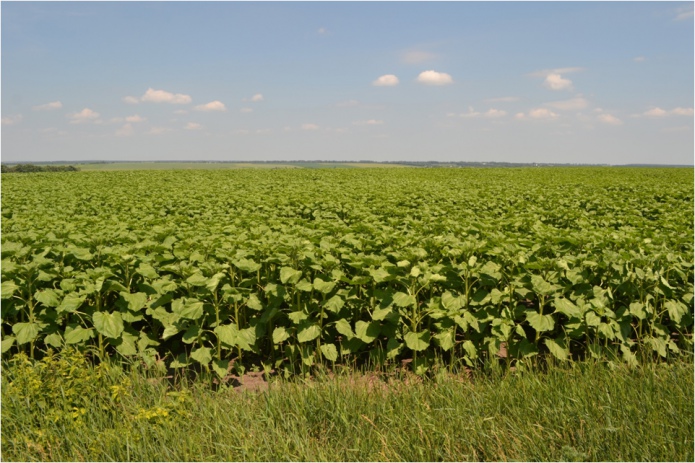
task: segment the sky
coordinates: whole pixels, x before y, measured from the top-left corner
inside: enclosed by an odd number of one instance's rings
[[[694,36],[693,2],[51,2],[1,2],[1,156],[2,162],[111,160],[118,161],[170,160],[257,161],[282,160],[523,162],[595,164],[693,164]]]

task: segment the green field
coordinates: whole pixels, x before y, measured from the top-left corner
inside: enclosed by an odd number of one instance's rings
[[[318,162],[285,162],[271,163],[225,162],[120,162],[116,163],[95,163],[75,164],[76,167],[82,171],[147,170],[206,170],[229,169],[246,169],[250,168],[263,169],[305,168],[312,169],[339,168],[386,168],[407,167],[396,164],[362,163]]]
[[[585,356],[619,358],[634,365],[639,350],[664,358],[692,348],[693,296],[693,202],[692,169],[343,169],[79,172],[2,175],[3,352],[33,352],[70,345],[96,348],[100,357],[113,354],[150,363],[162,357],[172,369],[198,364],[225,377],[228,369],[260,368],[293,374],[316,365],[367,363],[380,367],[411,357],[416,372],[426,372],[437,360],[473,368],[505,350],[509,365],[524,365],[547,353],[562,361]]]
[[[2,458],[13,460],[269,460],[539,460],[692,460],[693,408],[693,169],[585,168],[431,169],[280,169],[142,170],[2,174]],[[235,379],[263,374],[277,389],[251,396],[233,391]],[[365,398],[362,387],[350,387],[362,371],[381,392]]]

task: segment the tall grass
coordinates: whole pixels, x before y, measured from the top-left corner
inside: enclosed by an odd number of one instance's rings
[[[475,373],[469,378],[442,373],[424,380],[411,376],[386,378],[356,373],[315,378],[310,381],[275,380],[265,392],[241,392],[223,388],[213,389],[205,379],[173,385],[164,377],[105,363],[94,368],[79,353],[67,353],[35,362],[19,356],[4,365],[2,377],[2,460],[24,460],[257,461],[315,460],[406,461],[518,460],[693,461],[693,361],[646,365],[636,368],[587,362],[555,367],[543,371]]]

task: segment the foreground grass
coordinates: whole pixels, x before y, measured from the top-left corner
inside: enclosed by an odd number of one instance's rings
[[[114,460],[167,461],[404,460],[554,460],[693,461],[693,363],[651,364],[634,369],[591,363],[580,363],[543,372],[474,375],[470,380],[443,374],[424,381],[412,377],[385,381],[355,374],[304,382],[277,381],[265,392],[215,391],[203,380],[172,388],[166,380],[104,364],[93,368],[78,353],[33,362],[19,356],[4,365],[2,377],[2,460]]]

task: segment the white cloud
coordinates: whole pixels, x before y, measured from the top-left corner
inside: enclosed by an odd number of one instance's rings
[[[649,117],[663,117],[667,115],[668,113],[667,111],[657,107],[654,107],[644,112],[643,115]]]
[[[672,109],[669,113],[673,115],[684,116],[693,116],[693,108],[684,108],[679,107]]]
[[[304,130],[318,130],[319,128],[319,126],[315,124],[311,123],[304,123],[306,124],[302,124],[301,129]]]
[[[191,103],[192,99],[189,95],[181,94],[175,94],[162,90],[156,90],[149,88],[146,92],[141,98],[142,101],[159,103],[182,104],[186,104]]]
[[[252,102],[259,102],[264,101],[264,98],[262,94],[258,93],[254,95],[253,95],[250,100]]]
[[[674,20],[678,21],[685,20],[692,18],[693,18],[694,14],[693,7],[691,3],[689,6],[679,8],[676,10],[677,14]]]
[[[216,100],[202,105],[195,106],[194,110],[203,111],[226,111],[226,107],[225,106],[222,102]]]
[[[127,136],[131,136],[134,132],[134,130],[132,124],[128,123],[124,125],[121,128],[115,132],[116,136],[126,137]]]
[[[528,75],[535,77],[546,77],[551,74],[567,74],[579,72],[585,69],[581,67],[563,67],[565,68],[546,69],[533,72]]]
[[[432,70],[422,72],[418,75],[417,82],[427,85],[445,85],[452,84],[453,80],[451,76],[446,73],[442,73]]]
[[[470,110],[466,113],[463,113],[459,114],[459,117],[468,118],[473,118],[481,116],[481,113],[474,110],[472,106],[468,108]]]
[[[23,119],[23,115],[15,115],[11,116],[1,117],[1,124],[4,125],[14,125],[18,123]]]
[[[59,101],[55,101],[53,102],[48,103],[41,105],[35,106],[31,109],[41,111],[59,109],[63,106],[61,102]]]
[[[320,27],[317,31],[318,34],[323,35],[327,33],[329,31],[324,27]]]
[[[558,72],[547,75],[543,85],[552,90],[568,90],[572,89],[572,81],[568,79],[563,78]]]
[[[485,102],[493,103],[510,102],[515,102],[519,100],[519,98],[517,97],[498,97],[500,98],[496,98],[486,99]]]
[[[446,115],[450,117],[473,118],[484,118],[493,119],[503,117],[507,115],[507,111],[492,108],[487,111],[483,113],[476,111],[473,107],[469,107],[467,113],[461,113],[457,115],[454,113],[449,113]]]
[[[612,115],[605,113],[601,114],[600,113],[597,117],[598,120],[606,124],[615,126],[622,125],[623,123],[620,119]]]
[[[138,98],[131,96],[126,96],[121,100],[128,104],[138,104],[139,102]]]
[[[72,120],[69,122],[72,124],[76,124],[90,122],[96,122],[99,117],[99,113],[96,112],[88,108],[84,108],[83,110],[78,113],[67,114],[67,117]]]
[[[547,108],[536,108],[529,111],[528,114],[521,113],[517,113],[514,117],[518,120],[526,120],[530,119],[541,120],[548,120],[556,118],[560,116]]]
[[[125,117],[125,121],[131,123],[135,123],[142,122],[146,121],[146,118],[144,118],[136,114],[136,115],[129,116]]]
[[[248,113],[253,112],[253,109],[248,107],[244,107],[240,109],[240,112],[244,113]]]
[[[388,75],[383,75],[379,77],[379,78],[372,82],[372,85],[377,86],[394,86],[399,84],[399,79],[395,75],[391,74],[386,74]]]
[[[642,117],[657,118],[661,118],[669,116],[693,116],[693,108],[688,108],[678,107],[670,110],[666,110],[659,107],[653,107],[648,110],[640,114],[635,114],[631,117]]]
[[[587,100],[580,95],[576,97],[571,99],[547,103],[544,105],[555,109],[567,111],[572,110],[578,110],[586,108],[589,104]]]
[[[507,115],[507,112],[503,110],[493,109],[489,109],[483,116],[486,118],[498,118],[503,117]]]
[[[419,64],[436,59],[437,55],[433,53],[421,50],[414,49],[412,50],[407,50],[401,53],[401,62],[408,64]]]
[[[646,58],[643,56],[638,56],[633,58],[633,61],[639,63],[646,61]]]
[[[174,114],[183,115],[187,114],[188,112],[187,110],[179,109],[174,111]]]
[[[533,119],[549,119],[556,118],[559,116],[552,111],[545,108],[537,108],[529,111],[528,116]]]
[[[189,122],[184,128],[187,130],[198,130],[202,128],[203,127],[199,124],[194,122]]]
[[[234,134],[239,135],[247,135],[251,132],[247,129],[237,129],[233,131]]]
[[[267,134],[272,132],[273,131],[269,128],[265,128],[261,129],[257,129],[255,132],[257,134]]]
[[[369,120],[357,121],[353,122],[353,125],[382,125],[384,120],[380,120],[370,119]]]
[[[167,127],[152,127],[147,133],[151,135],[158,135],[170,132],[172,131],[172,129]]]

